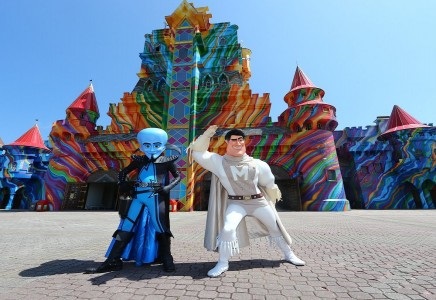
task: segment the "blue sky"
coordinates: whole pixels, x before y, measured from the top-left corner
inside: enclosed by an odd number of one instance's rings
[[[422,123],[436,123],[435,89],[436,85],[436,0],[277,0],[267,1],[201,0],[193,2],[196,7],[208,6],[212,23],[229,22],[239,26],[238,36],[242,45],[252,50],[250,87],[253,93],[270,93],[272,105],[271,116],[274,122],[286,106],[283,97],[289,91],[296,66],[301,68],[314,84],[325,91],[324,101],[335,106],[339,123],[338,130],[347,127],[372,125],[377,116],[390,115],[394,105],[398,105]],[[111,123],[106,114],[110,103],[118,103],[124,92],[130,92],[136,83],[141,61],[138,54],[142,51],[145,34],[164,27],[165,16],[170,15],[182,1],[176,0],[15,0],[0,2],[0,137],[6,145],[16,140],[37,122],[44,140],[48,137],[52,123],[65,117],[65,110],[88,85],[92,79],[101,115],[97,125],[107,126]]]

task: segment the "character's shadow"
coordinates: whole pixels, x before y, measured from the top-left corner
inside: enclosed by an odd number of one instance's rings
[[[83,276],[92,276],[89,279],[93,285],[99,285],[104,284],[114,278],[124,278],[132,281],[145,280],[163,276],[190,277],[193,279],[198,279],[207,278],[207,272],[215,266],[216,262],[198,262],[176,262],[176,272],[163,272],[162,265],[156,264],[145,264],[141,266],[136,266],[134,262],[125,262],[122,271],[94,274],[87,274]],[[66,274],[83,273],[87,268],[99,266],[95,261],[70,259],[71,260],[55,260],[43,263],[40,266],[21,271],[19,275],[23,277],[34,277],[47,276],[61,274]],[[229,271],[238,271],[259,268],[276,268],[282,263],[280,261],[256,259],[254,260],[241,260],[231,261]]]

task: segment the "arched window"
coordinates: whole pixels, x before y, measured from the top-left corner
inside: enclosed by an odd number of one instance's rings
[[[160,93],[164,93],[165,92],[166,84],[165,80],[163,79],[161,79],[158,84],[158,90]]]
[[[210,75],[208,75],[204,78],[203,83],[203,87],[207,88],[211,88],[213,83],[213,81]]]
[[[151,80],[148,80],[145,85],[144,91],[148,92],[152,92],[153,88],[153,84]]]
[[[226,77],[223,73],[219,78],[219,82],[220,86],[227,86],[228,84],[228,80],[227,75]]]

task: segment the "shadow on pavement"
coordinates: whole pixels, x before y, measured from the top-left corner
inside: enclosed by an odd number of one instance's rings
[[[83,260],[69,259],[67,260],[57,260],[49,261],[44,263],[39,266],[24,270],[19,273],[19,276],[24,277],[35,277],[65,274],[79,273],[83,273],[84,267],[87,266],[95,262],[89,260],[85,261]]]
[[[134,262],[125,262],[122,270],[114,272],[91,274],[84,274],[84,276],[91,276],[90,280],[93,285],[99,285],[104,284],[114,278],[124,278],[128,280],[135,281],[151,279],[161,277],[190,277],[193,279],[198,279],[207,278],[207,272],[214,267],[216,262],[192,262],[180,263],[176,262],[176,272],[163,272],[161,264],[145,264],[141,266],[136,266]],[[55,260],[43,263],[39,266],[21,271],[19,275],[23,277],[36,277],[65,274],[84,273],[87,268],[98,266],[102,262],[96,262],[88,260],[81,260],[72,259],[68,260]],[[253,260],[240,260],[230,261],[229,271],[237,271],[260,268],[277,268],[281,263],[281,261],[258,259]]]

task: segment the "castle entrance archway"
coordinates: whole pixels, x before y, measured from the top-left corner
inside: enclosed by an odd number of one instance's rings
[[[90,175],[87,180],[87,192],[85,204],[84,208],[87,210],[116,210],[117,206],[117,199],[118,191],[117,180],[118,173],[113,170],[100,170]]]
[[[299,187],[299,181],[298,177],[294,178],[291,178],[286,170],[279,166],[271,165],[271,170],[275,177],[275,182],[278,186],[282,194],[282,199],[276,203],[277,208],[285,210],[294,211],[301,211],[302,209],[300,188]]]

